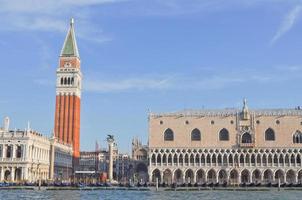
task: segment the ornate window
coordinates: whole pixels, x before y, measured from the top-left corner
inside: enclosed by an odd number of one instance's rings
[[[265,131],[265,140],[268,141],[274,141],[275,139],[275,133],[273,129],[269,128]]]
[[[174,133],[173,132],[169,127],[166,131],[165,129],[164,136],[164,140],[167,141],[173,141],[174,139]]]
[[[302,143],[302,133],[300,131],[296,131],[294,135],[293,136],[293,143]]]
[[[252,143],[252,137],[250,133],[249,132],[245,132],[242,136],[242,143]]]
[[[219,133],[219,140],[222,141],[228,141],[229,139],[229,133],[227,129],[223,128]]]
[[[200,130],[196,128],[197,129],[194,129],[191,133],[191,140],[194,141],[200,141],[201,139],[201,134]]]

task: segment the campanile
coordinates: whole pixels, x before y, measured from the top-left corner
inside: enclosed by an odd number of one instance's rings
[[[73,152],[74,159],[79,158],[80,134],[80,115],[81,93],[82,76],[80,68],[80,59],[75,36],[74,25],[74,21],[75,20],[71,19],[69,29],[67,34],[60,54],[59,61],[59,65],[57,70],[56,91],[55,126],[54,128],[55,136],[60,142],[73,145]]]

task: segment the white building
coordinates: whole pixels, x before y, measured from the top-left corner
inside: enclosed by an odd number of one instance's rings
[[[48,180],[59,177],[59,173],[52,173],[57,171],[64,166],[72,166],[72,147],[67,145],[61,144],[33,130],[31,130],[29,126],[26,130],[9,130],[9,119],[7,116],[4,120],[3,128],[0,128],[0,181],[13,181],[17,182],[22,181],[35,182],[38,180]],[[65,174],[60,177],[68,177],[68,174]],[[52,155],[52,148],[54,152]]]

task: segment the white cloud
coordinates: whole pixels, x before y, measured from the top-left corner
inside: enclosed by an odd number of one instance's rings
[[[91,40],[97,42],[104,42],[110,40],[110,37],[106,36],[101,29],[101,28],[92,23],[92,18],[94,17],[91,11],[91,6],[99,6],[106,4],[121,2],[126,0],[62,0],[58,1],[52,0],[0,0],[0,15],[1,25],[0,30],[9,31],[41,31],[65,33],[68,27],[68,21],[70,17],[75,17],[76,19],[77,36],[83,39]]]
[[[102,81],[94,80],[87,80],[84,84],[84,90],[92,92],[113,92],[117,91],[136,90],[159,89],[167,89],[169,88],[171,83],[168,78],[163,79],[157,78],[127,78],[129,79],[117,80]]]
[[[211,75],[206,76],[201,74],[181,74],[170,76],[172,75],[156,75],[152,77],[144,77],[144,74],[137,77],[127,77],[123,79],[104,79],[102,78],[99,80],[92,79],[86,76],[85,82],[83,83],[83,87],[85,91],[92,92],[97,92],[106,93],[111,92],[130,91],[153,90],[218,90],[230,87],[237,84],[241,84],[253,82],[254,83],[262,83],[277,80],[277,75],[271,76],[264,74],[260,74],[256,73],[252,74],[246,73],[250,76],[244,76],[245,73],[241,72],[235,73],[215,73]]]
[[[151,91],[169,91],[173,90],[182,91],[192,91],[196,90],[200,91],[217,90],[221,90],[231,88],[234,86],[243,85],[256,85],[281,83],[300,78],[297,72],[301,70],[301,66],[298,65],[294,66],[279,66],[273,67],[274,71],[268,70],[266,71],[264,67],[262,71],[247,69],[235,70],[230,68],[226,70],[221,70],[205,71],[193,73],[173,74],[155,74],[151,75],[141,74],[134,76],[119,74],[102,74],[102,76],[95,74],[86,74],[83,84],[84,91],[96,93],[106,93],[130,91],[142,91],[146,90]],[[55,86],[53,80],[46,80],[42,78],[34,80],[36,84],[44,86]]]
[[[275,43],[278,39],[291,29],[299,17],[302,10],[302,6],[301,5],[297,5],[285,16],[279,28],[275,34],[271,41],[271,45]]]

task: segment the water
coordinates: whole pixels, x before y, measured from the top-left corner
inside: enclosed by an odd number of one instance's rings
[[[211,200],[215,199],[220,200],[228,200],[253,199],[257,200],[264,199],[262,200],[278,199],[282,200],[287,199],[295,199],[300,200],[302,195],[302,191],[265,191],[267,192],[260,191],[254,192],[256,191],[193,191],[189,192],[181,191],[165,191],[161,192],[143,191],[112,191],[108,190],[86,191],[74,191],[70,190],[66,191],[41,191],[19,190],[0,190],[0,199],[7,200],[23,199],[56,200],[92,200],[96,199],[101,200],[113,200],[117,199],[134,200],[174,200],[178,199],[183,200]]]

